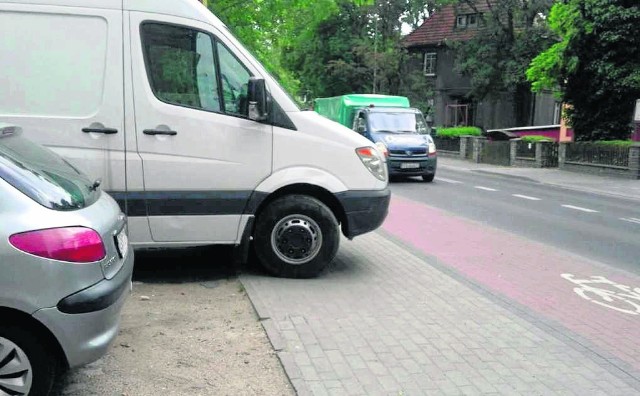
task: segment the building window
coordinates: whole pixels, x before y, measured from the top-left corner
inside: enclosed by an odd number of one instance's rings
[[[477,27],[478,21],[477,15],[476,14],[472,14],[467,16],[467,26],[470,27]]]
[[[424,60],[424,75],[429,76],[435,76],[436,74],[436,63],[437,57],[436,53],[425,53]]]
[[[456,27],[458,28],[477,27],[479,22],[479,14],[467,14],[465,15],[461,15],[457,16],[456,21]]]
[[[562,112],[562,104],[559,102],[555,102],[554,106],[553,123],[554,124],[556,125],[561,124]]]

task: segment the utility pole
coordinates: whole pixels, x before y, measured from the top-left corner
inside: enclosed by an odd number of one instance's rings
[[[374,31],[374,66],[373,87],[372,94],[376,94],[377,72],[377,47],[378,25],[378,19],[379,17],[377,13],[375,15],[375,20],[374,24],[375,28]]]

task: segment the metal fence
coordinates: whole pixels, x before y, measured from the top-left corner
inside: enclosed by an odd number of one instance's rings
[[[511,151],[511,145],[509,141],[485,141],[482,148],[480,162],[489,164],[507,166],[511,166],[511,160],[510,155]]]
[[[567,144],[565,162],[584,163],[627,168],[629,167],[629,147],[620,146],[606,145],[595,143],[581,142]]]
[[[535,160],[536,156],[536,143],[523,141],[517,141],[516,144],[516,158],[527,159],[531,159]]]
[[[460,137],[447,138],[449,137],[439,137],[435,136],[433,138],[436,145],[438,151],[445,151],[455,153],[460,153]]]

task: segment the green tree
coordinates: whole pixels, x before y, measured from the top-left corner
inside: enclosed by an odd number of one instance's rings
[[[375,93],[402,95],[408,96],[415,106],[425,109],[425,99],[430,88],[428,81],[419,70],[409,67],[415,55],[410,55],[401,45],[401,29],[403,21],[416,25],[436,3],[412,0],[400,1],[377,0],[371,4],[357,4],[344,0],[338,2],[338,11],[326,19],[319,21],[312,33],[304,39],[295,43],[287,52],[287,65],[291,70],[295,70],[302,85],[302,90],[312,97],[332,96],[350,93]]]
[[[607,140],[628,138],[630,130],[629,124],[635,100],[640,98],[640,6],[637,0],[570,0],[554,4],[549,17],[549,27],[558,40],[553,46],[533,59],[527,72],[528,79],[532,82],[534,90],[554,89],[560,98],[570,106],[568,117],[576,133],[577,140]]]
[[[472,39],[452,45],[456,50],[456,69],[464,75],[469,76],[471,81],[471,96],[477,100],[499,96],[505,93],[513,95],[516,120],[519,124],[527,124],[529,120],[525,119],[531,96],[531,87],[526,78],[526,69],[533,58],[552,44],[548,37],[548,31],[545,27],[544,19],[552,6],[553,0],[502,0],[498,1],[482,0],[460,0],[456,6],[460,9],[479,14],[479,31]]]
[[[316,25],[316,21],[323,20],[338,10],[334,0],[211,0],[208,6],[231,30],[240,40],[291,93],[298,92],[299,82],[291,71],[283,65],[284,51],[293,45],[300,35],[306,35],[310,27]]]

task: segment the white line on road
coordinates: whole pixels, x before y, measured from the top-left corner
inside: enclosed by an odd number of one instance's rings
[[[476,189],[478,189],[486,191],[490,191],[495,192],[499,190],[495,189],[481,186],[475,186]]]
[[[581,211],[589,213],[598,213],[598,211],[586,208],[570,205],[563,205],[561,206],[570,209]]]
[[[636,218],[620,218],[620,220],[633,223],[640,224],[640,219]]]
[[[519,198],[520,198],[533,201],[539,201],[542,199],[538,198],[524,195],[516,194],[512,194],[512,196]]]
[[[441,181],[446,183],[455,184],[463,184],[463,182],[458,181],[450,179],[438,177],[436,179],[437,181]]]

